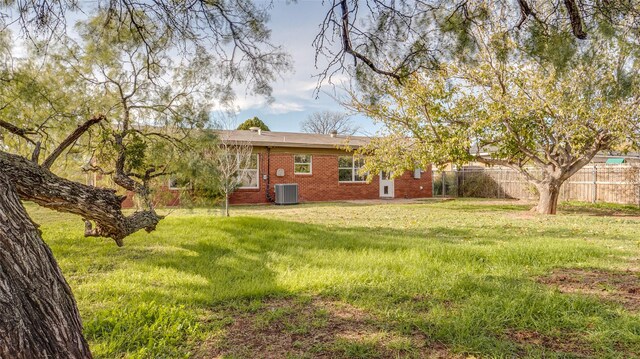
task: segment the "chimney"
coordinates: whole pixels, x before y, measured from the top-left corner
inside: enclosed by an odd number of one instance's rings
[[[253,132],[257,132],[259,136],[260,135],[261,135],[262,130],[260,129],[262,128],[256,127],[250,127],[249,130]]]
[[[336,131],[338,130],[333,130],[330,132],[330,136],[333,138],[337,137],[338,132]]]

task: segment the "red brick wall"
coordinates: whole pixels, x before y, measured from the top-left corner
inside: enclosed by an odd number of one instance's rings
[[[271,198],[275,198],[274,185],[279,184],[298,183],[299,198],[300,202],[317,201],[372,199],[379,199],[379,178],[376,176],[371,183],[342,183],[338,181],[338,157],[346,154],[335,151],[325,151],[321,153],[315,153],[306,148],[290,152],[274,151],[270,152],[269,189]],[[394,181],[395,193],[395,198],[420,198],[432,196],[432,172],[430,167],[424,170],[420,179],[413,179],[413,172],[408,171]],[[267,172],[267,150],[259,150],[260,184],[260,189],[237,189],[229,201],[234,204],[268,203],[266,194],[267,182],[263,177]],[[312,174],[294,174],[294,154],[312,154]],[[275,176],[277,169],[284,169],[284,177]]]
[[[299,200],[303,202],[345,200],[372,199],[380,198],[379,193],[379,177],[375,177],[371,183],[342,183],[338,181],[338,157],[347,153],[335,150],[320,150],[298,149],[290,150],[279,149],[270,151],[270,171],[269,187],[271,198],[275,198],[274,185],[279,184],[298,183]],[[413,171],[408,171],[394,181],[394,198],[419,198],[432,197],[432,170],[430,166],[423,171],[420,179],[413,179]],[[238,189],[229,200],[233,204],[268,203],[266,194],[267,182],[263,177],[267,172],[267,150],[258,148],[260,173],[259,174],[259,189]],[[180,204],[179,194],[177,190],[169,190],[165,185],[155,194],[154,202],[166,206],[176,206]],[[312,154],[312,174],[294,174],[294,154]],[[127,193],[127,198],[123,204],[123,208],[130,208],[134,206],[132,193]],[[275,172],[280,168],[284,169],[285,176],[279,178]]]

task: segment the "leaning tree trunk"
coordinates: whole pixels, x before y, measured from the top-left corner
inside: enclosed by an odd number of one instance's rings
[[[541,214],[556,214],[557,206],[559,197],[560,189],[562,182],[558,181],[544,181],[536,185],[539,193],[539,201],[537,206],[536,211]]]
[[[157,224],[162,218],[152,210],[138,211],[128,216],[123,215],[121,204],[126,197],[117,195],[115,190],[90,186],[67,180],[56,175],[47,169],[20,156],[0,151],[0,170],[15,186],[15,190],[20,199],[32,201],[41,206],[62,212],[70,213],[81,216],[85,221],[85,236],[96,236],[113,238],[120,247],[123,243],[123,239],[129,235],[143,228],[148,232],[155,230]]]
[[[31,220],[19,199],[13,184],[4,173],[0,171],[0,358],[91,358],[91,354],[82,333],[82,326],[75,300],[48,246],[43,242],[40,232]]]

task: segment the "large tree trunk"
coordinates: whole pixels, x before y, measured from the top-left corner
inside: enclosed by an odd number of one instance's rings
[[[20,199],[33,201],[39,205],[58,211],[79,215],[86,221],[85,236],[97,236],[113,238],[120,247],[124,238],[142,228],[149,232],[153,230],[162,217],[157,215],[153,210],[148,210],[136,212],[129,216],[125,216],[122,212],[121,205],[125,197],[116,194],[115,190],[90,186],[67,180],[56,175],[35,163],[20,156],[0,151],[0,170],[11,180]]]
[[[556,214],[557,206],[559,197],[560,189],[562,182],[558,181],[546,181],[537,184],[537,188],[539,192],[539,201],[537,206],[536,211],[541,214]]]
[[[82,326],[78,310],[72,294],[49,248],[43,241],[37,227],[30,219],[18,197],[14,185],[5,172],[5,168],[1,167],[0,178],[0,358],[92,358],[88,346],[82,335]]]

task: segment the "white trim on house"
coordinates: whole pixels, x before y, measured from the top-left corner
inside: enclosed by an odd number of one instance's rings
[[[366,183],[366,175],[364,176],[358,175],[358,171],[361,167],[355,167],[356,160],[356,156],[350,155],[345,156],[337,156],[338,162],[338,183]],[[340,170],[351,170],[351,180],[348,181],[344,180],[340,180]],[[340,158],[351,157],[351,167],[340,167]],[[357,180],[356,178],[360,177],[363,179]]]
[[[294,174],[297,175],[312,175],[313,171],[312,170],[313,156],[310,154],[294,154]],[[296,172],[296,165],[308,165],[309,167],[309,172]],[[309,162],[297,162],[296,157],[298,156],[307,156],[309,160]]]
[[[372,138],[361,136],[346,136],[342,135],[334,136],[327,134],[297,133],[283,132],[263,131],[237,130],[218,130],[217,133],[222,137],[236,142],[248,144],[256,147],[260,146],[269,147],[278,147],[319,148],[340,149],[348,146],[349,148],[354,149],[367,145]]]
[[[379,188],[379,198],[395,198],[395,184],[394,179],[391,173],[382,171],[379,175],[379,179],[380,183]]]

